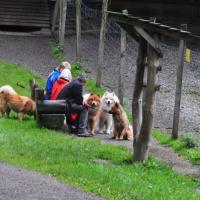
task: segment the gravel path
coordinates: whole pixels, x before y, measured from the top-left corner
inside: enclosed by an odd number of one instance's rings
[[[12,36],[0,35],[0,59],[2,60],[6,60],[12,63],[23,65],[26,68],[40,75],[41,76],[46,79],[46,78],[51,70],[56,66],[57,62],[53,59],[50,48],[50,39],[47,37],[32,37],[16,36]]]
[[[162,145],[159,145],[156,140],[157,139],[151,138],[151,140],[149,148],[149,152],[153,154],[158,159],[164,161],[175,171],[184,175],[189,176],[200,181],[200,168],[196,166],[193,166],[189,161],[175,153],[174,152],[174,151],[167,147]],[[117,145],[122,145],[128,147],[131,151],[133,150],[133,146],[132,141],[129,141],[125,140],[121,141],[111,140],[110,137],[112,136],[103,134],[98,134],[94,136],[96,137],[94,138],[100,139],[103,143],[107,143]]]
[[[67,200],[102,200],[103,198],[98,197],[90,193],[82,192],[81,190],[74,188],[56,180],[56,179],[50,176],[44,175],[34,172],[23,169],[20,169],[0,162],[0,200]]]

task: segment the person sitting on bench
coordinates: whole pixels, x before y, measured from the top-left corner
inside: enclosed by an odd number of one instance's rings
[[[86,82],[86,78],[85,74],[83,74],[77,79],[72,81],[62,89],[57,98],[57,100],[64,99],[66,99],[69,109],[69,114],[73,113],[77,113],[79,117],[78,122],[77,129],[77,136],[82,137],[92,137],[93,135],[87,132],[86,127],[87,127],[88,115],[88,109],[89,105],[85,102],[83,102],[83,86],[84,86]]]
[[[61,73],[63,69],[66,69],[64,68],[71,70],[71,66],[70,63],[65,61],[66,62],[62,62],[56,69],[55,68],[51,74],[49,74],[46,84],[45,89],[46,95],[45,93],[45,98],[46,100],[50,100],[51,95],[53,86],[55,82]]]
[[[51,95],[50,99],[52,100],[56,100],[58,95],[59,95],[60,92],[64,87],[65,86],[70,82],[72,81],[72,77],[71,72],[69,69],[63,69],[60,75],[53,86]]]

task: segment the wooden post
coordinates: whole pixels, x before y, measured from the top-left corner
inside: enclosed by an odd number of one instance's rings
[[[67,0],[60,0],[60,2],[59,9],[60,7],[59,11],[60,10],[59,14],[60,12],[59,25],[59,42],[62,52],[64,48],[65,29],[66,18],[67,4]]]
[[[176,87],[175,102],[174,108],[173,125],[172,134],[172,138],[178,138],[178,129],[179,125],[180,109],[181,100],[182,82],[183,73],[184,61],[184,55],[185,51],[186,43],[182,38],[179,43],[179,51],[178,60],[177,77]],[[188,29],[186,23],[185,25],[181,25],[181,28],[184,30]]]
[[[119,72],[118,83],[118,96],[121,104],[123,105],[124,88],[123,83],[123,73],[124,75],[123,69],[125,66],[125,53],[127,45],[127,36],[125,31],[121,28],[120,29],[121,33],[121,37],[120,40],[121,46],[120,51],[121,49],[120,56],[120,61],[119,70],[118,74]],[[122,13],[126,15],[128,15],[128,10],[123,10]]]
[[[148,63],[147,86],[146,91],[145,104],[143,104],[143,116],[141,128],[140,133],[137,140],[134,144],[134,158],[133,156],[134,161],[142,161],[147,159],[148,157],[149,145],[151,134],[152,127],[153,123],[154,112],[155,92],[156,92],[155,88],[157,79],[157,74],[158,70],[157,69],[159,66],[159,56],[153,48],[149,45],[148,46],[148,56],[147,65]],[[154,35],[154,39],[157,43],[158,46],[158,39],[157,35]]]
[[[52,22],[52,24],[51,31],[53,35],[56,27],[56,25],[58,16],[59,6],[59,0],[57,0],[55,4],[53,15]]]
[[[41,117],[39,113],[38,112],[38,102],[39,100],[42,101],[44,100],[44,90],[40,88],[36,88],[35,91],[35,95],[36,109],[35,116],[37,124],[38,127],[42,127],[41,126],[40,120],[41,122],[40,117]]]
[[[143,86],[144,72],[146,63],[147,49],[147,42],[141,37],[139,41],[138,55],[137,62],[137,67],[136,71],[134,88],[132,104],[132,116],[134,120],[133,123],[134,142],[135,143],[137,139],[137,137],[140,131],[142,120],[142,96]]]
[[[104,52],[104,48],[105,34],[106,30],[107,14],[106,12],[108,8],[108,0],[103,0],[102,9],[102,17],[100,33],[100,39],[99,43],[98,58],[97,70],[96,81],[96,86],[101,86],[102,67],[103,63]]]
[[[79,62],[81,58],[81,53],[79,52],[81,52],[80,48],[81,40],[81,0],[76,0],[76,58]]]

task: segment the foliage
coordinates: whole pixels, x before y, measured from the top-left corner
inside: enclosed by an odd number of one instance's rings
[[[64,55],[59,44],[59,43],[54,40],[53,39],[50,43],[52,53],[55,59],[56,59],[60,62],[64,61],[65,59],[64,60]]]
[[[191,133],[183,133],[181,134],[180,135],[180,139],[183,143],[186,149],[187,148],[194,148],[198,147],[198,146],[200,143],[200,137],[197,136]]]
[[[191,139],[173,139],[170,135],[167,135],[157,130],[153,130],[152,134],[157,140],[159,144],[163,144],[167,145],[177,152],[178,154],[183,156],[192,161],[193,164],[200,166],[200,151],[198,148],[192,147],[191,143]],[[189,136],[185,137],[188,138],[188,137]],[[187,141],[189,140],[189,142]],[[189,145],[189,149],[188,147]]]
[[[101,88],[96,86],[95,82],[91,79],[88,79],[86,85],[87,89],[91,92],[96,93],[102,96],[104,92],[105,91]]]
[[[72,71],[72,76],[75,78],[79,77],[83,72],[84,72],[83,67],[80,62],[74,62],[73,64],[72,62],[71,68],[72,66],[71,73]]]

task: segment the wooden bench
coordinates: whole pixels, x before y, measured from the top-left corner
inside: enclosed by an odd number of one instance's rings
[[[65,129],[65,119],[66,114],[68,111],[68,107],[65,100],[44,100],[44,89],[41,88],[38,84],[33,81],[30,81],[31,92],[31,96],[33,100],[34,99],[36,103],[36,108],[35,117],[37,124],[38,127],[45,127],[51,129],[61,130]]]

